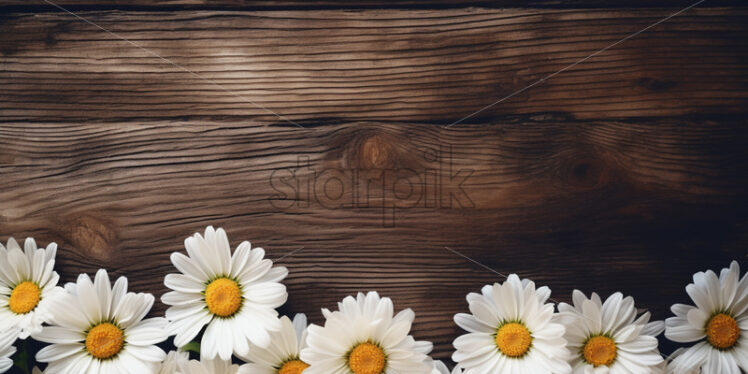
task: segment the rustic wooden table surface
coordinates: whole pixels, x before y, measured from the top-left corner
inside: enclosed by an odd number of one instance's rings
[[[417,312],[414,336],[435,342],[435,358],[448,358],[458,330],[451,316],[467,310],[465,294],[502,278],[477,263],[503,274],[515,272],[552,288],[555,300],[568,301],[573,288],[605,295],[621,290],[660,320],[669,316],[669,304],[687,300],[684,289],[694,271],[724,267],[734,258],[746,265],[748,242],[748,7],[741,1],[705,1],[618,44],[614,44],[692,4],[681,0],[334,1],[172,0],[4,0],[0,2],[0,240],[30,236],[60,245],[57,268],[65,282],[101,267],[130,278],[131,290],[163,294],[163,275],[174,271],[168,253],[183,250],[183,238],[209,225],[224,226],[233,245],[248,239],[289,268],[289,301],[283,313],[307,312],[313,322],[321,322],[320,307],[329,307],[346,295],[374,289]],[[522,89],[516,94],[452,126],[448,125]],[[154,314],[166,309],[158,302]]]

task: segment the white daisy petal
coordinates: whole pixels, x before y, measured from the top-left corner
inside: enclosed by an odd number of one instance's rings
[[[33,335],[37,340],[51,344],[41,349],[36,356],[37,361],[48,363],[47,372],[59,374],[68,374],[91,373],[95,374],[126,373],[155,373],[166,353],[154,345],[163,341],[167,338],[165,318],[142,319],[153,303],[153,296],[149,294],[136,294],[127,292],[126,280],[119,278],[112,289],[106,270],[100,270],[93,281],[86,275],[79,276],[77,282],[66,285],[65,291],[55,300],[57,307],[49,326],[44,326],[40,332]]]
[[[160,363],[166,356],[165,352],[156,346],[154,345],[133,345],[129,346],[126,352],[131,355],[139,361],[158,362]]]
[[[208,324],[213,317],[207,311],[203,310],[201,312],[179,320],[171,321],[167,330],[171,334],[175,334],[174,343],[176,346],[181,347],[192,341],[199,333],[206,324]]]
[[[301,350],[300,359],[311,365],[304,373],[319,374],[351,374],[356,372],[431,374],[433,367],[431,360],[427,355],[433,346],[427,342],[416,342],[409,333],[414,316],[413,311],[407,310],[394,315],[392,301],[388,298],[382,298],[375,292],[359,293],[356,298],[346,297],[339,305],[339,311],[325,312],[326,320],[324,326],[309,326],[306,341],[306,347]],[[284,328],[289,330],[293,327],[286,320]]]
[[[456,366],[452,372],[450,372],[446,365],[443,362],[439,361],[434,361],[434,367],[431,373],[432,374],[462,374],[462,370],[459,366]]]
[[[553,304],[545,304],[551,292],[547,287],[536,288],[534,282],[511,274],[503,284],[498,283],[483,287],[481,294],[470,294],[468,298],[469,308],[472,314],[459,314],[455,316],[455,322],[470,333],[458,337],[454,342],[456,350],[451,358],[459,364],[458,373],[474,374],[495,373],[516,373],[563,374],[571,372],[571,366],[566,362],[568,354],[565,341],[562,337],[565,330],[563,326],[553,321]]]
[[[161,364],[159,369],[158,374],[165,374],[184,373],[186,369],[189,359],[189,355],[187,352],[179,351],[170,351],[166,356],[164,360]]]
[[[302,339],[306,337],[306,316],[302,314],[298,314],[292,322],[289,318],[284,316],[280,319],[281,325],[280,330],[271,332],[269,334],[271,342],[268,347],[263,347],[250,343],[248,354],[240,356],[243,360],[254,363],[247,368],[253,369],[247,373],[270,373],[277,374],[279,368],[286,366],[287,370],[293,367],[303,368],[308,366],[300,358],[301,349],[306,345]]]
[[[31,266],[26,255],[19,249],[14,249],[9,251],[8,252],[7,259],[9,264],[12,268],[15,275],[15,279],[18,281],[25,280],[30,278]]]
[[[18,336],[23,339],[39,331],[51,316],[49,312],[49,306],[60,293],[63,288],[56,286],[60,276],[53,270],[55,261],[56,243],[51,243],[45,248],[38,248],[33,238],[27,238],[22,249],[14,239],[10,238],[6,247],[0,250],[0,317],[0,331],[11,327],[20,329]]]
[[[739,374],[741,368],[748,372],[748,339],[744,339],[748,326],[748,310],[742,306],[748,305],[748,274],[740,278],[740,268],[734,260],[729,268],[721,269],[719,277],[714,271],[698,272],[693,277],[694,282],[686,286],[686,290],[696,306],[679,304],[673,305],[671,309],[676,316],[666,319],[665,335],[668,339],[678,342],[699,342],[691,347],[678,349],[668,364],[668,372],[676,374],[716,373]]]
[[[178,270],[183,274],[196,280],[204,279],[208,279],[209,277],[200,267],[200,266],[196,264],[194,260],[188,257],[181,253],[177,252],[173,252],[170,257],[171,261]]]
[[[565,338],[572,349],[571,361],[575,363],[573,373],[629,373],[634,372],[655,373],[664,361],[659,353],[656,335],[662,331],[658,328],[662,323],[649,323],[649,314],[645,313],[638,318],[633,298],[624,296],[620,293],[614,293],[603,302],[598,295],[593,293],[588,300],[581,291],[575,290],[573,294],[574,308],[564,307],[563,318],[558,318],[566,327]]]
[[[199,294],[205,290],[205,285],[200,282],[182,274],[167,274],[164,280],[165,286],[175,291],[185,293]]]
[[[36,358],[38,361],[45,362],[52,362],[57,361],[75,354],[80,352],[82,347],[81,343],[76,343],[74,344],[53,344],[43,348],[37,353]]]
[[[10,328],[0,332],[0,373],[7,371],[13,365],[13,361],[10,357],[16,352],[16,348],[13,345],[17,338],[21,330],[17,328]]]
[[[459,313],[454,316],[454,320],[457,325],[463,329],[469,332],[474,332],[479,333],[479,332],[492,334],[495,329],[495,325],[493,327],[478,320],[471,314]]]
[[[174,341],[178,348],[188,343],[207,325],[201,341],[201,353],[208,359],[216,358],[227,359],[234,355],[247,355],[250,343],[265,347],[270,344],[269,332],[281,329],[275,308],[284,304],[288,297],[285,286],[279,282],[288,274],[284,267],[273,267],[273,262],[264,258],[265,252],[260,248],[252,249],[249,242],[242,242],[232,255],[224,229],[208,226],[203,235],[198,233],[184,240],[187,256],[177,253],[171,254],[171,261],[180,273],[167,275],[164,283],[171,291],[162,296],[161,301],[170,306],[166,312],[169,332],[176,334]]]
[[[128,329],[128,343],[135,345],[146,346],[157,344],[165,340],[168,336],[166,332],[167,322],[165,318],[152,318],[143,320],[138,324]]]
[[[85,333],[82,331],[59,326],[48,326],[43,328],[41,332],[33,335],[33,338],[42,342],[60,344],[71,344],[80,342],[85,340]]]

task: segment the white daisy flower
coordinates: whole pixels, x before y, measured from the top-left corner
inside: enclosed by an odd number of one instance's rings
[[[528,280],[522,280],[516,275],[512,273],[503,284],[486,285],[482,289],[482,294],[471,293],[466,296],[471,314],[457,314],[454,319],[457,325],[470,332],[457,338],[454,342],[456,350],[452,357],[463,369],[466,374],[491,373],[517,374],[524,373],[544,374],[549,373],[562,374],[571,372],[571,368],[567,362],[569,355],[564,337],[565,330],[562,324],[553,322],[554,314],[554,305],[546,302],[550,296],[550,290],[546,287],[535,288],[535,284]]]
[[[739,264],[734,260],[729,268],[723,269],[719,277],[711,270],[694,274],[692,283],[686,287],[686,291],[697,306],[674,304],[671,309],[675,316],[666,320],[665,336],[670,340],[681,343],[699,342],[694,345],[678,352],[668,365],[668,370],[675,374],[698,372],[709,374],[725,373],[734,374],[748,371],[748,273],[741,278]]]
[[[182,274],[167,274],[164,284],[173,291],[162,295],[162,302],[171,306],[166,312],[170,332],[175,335],[174,343],[179,348],[192,341],[206,324],[207,326],[201,340],[201,354],[209,359],[218,356],[228,361],[233,353],[239,356],[247,356],[250,343],[264,348],[270,345],[269,331],[278,331],[281,326],[276,309],[287,301],[286,287],[279,282],[289,274],[285,267],[272,267],[272,260],[264,259],[265,251],[261,248],[252,249],[249,241],[242,242],[232,254],[225,231],[207,226],[204,237],[198,233],[184,241],[188,256],[176,252],[171,255],[171,261]]]
[[[58,374],[74,374],[87,373],[91,374],[126,373],[138,374],[155,373],[166,354],[155,345],[168,337],[165,331],[166,322],[164,318],[143,319],[150,310],[154,302],[154,297],[149,294],[127,292],[127,279],[121,276],[112,287],[106,270],[102,269],[97,272],[93,283],[88,275],[80,274],[76,283],[68,283],[65,287],[66,292],[53,300],[52,307],[55,312],[51,317],[49,326],[45,326],[40,333],[32,335],[33,339],[52,344],[40,350],[36,356],[37,361],[50,363],[45,371]]]
[[[446,365],[443,362],[434,360],[434,369],[432,370],[432,374],[450,374],[450,372]],[[451,373],[452,374],[462,374],[463,372],[459,366],[458,364]]]
[[[17,328],[12,328],[0,332],[0,373],[4,373],[11,369],[14,365],[13,361],[10,357],[16,352],[16,348],[13,345],[17,338],[19,333]]]
[[[14,239],[9,238],[7,248],[0,243],[0,331],[13,327],[19,327],[19,337],[24,340],[31,334],[41,331],[42,324],[47,321],[50,313],[49,308],[50,300],[61,293],[62,289],[56,286],[60,277],[54,270],[55,258],[57,247],[56,243],[50,243],[47,248],[37,248],[34,238],[27,238],[22,249]]]
[[[406,309],[393,316],[393,304],[390,298],[381,298],[375,291],[367,294],[359,293],[357,297],[348,296],[342,302],[338,303],[339,311],[321,310],[326,319],[324,326],[309,325],[306,346],[301,352],[301,359],[310,365],[303,374],[394,374],[398,373],[419,374],[430,374],[433,368],[429,353],[434,346],[429,342],[415,341],[409,333],[416,314],[410,309]]]
[[[202,357],[200,361],[194,360],[189,361],[184,372],[178,374],[237,374],[241,366],[232,363],[227,360],[223,360],[217,357],[213,359],[209,359]]]
[[[649,322],[650,313],[643,313],[638,319],[633,297],[625,297],[620,293],[614,293],[603,303],[595,292],[589,300],[580,290],[573,290],[573,306],[565,303],[559,303],[559,320],[566,328],[567,347],[572,353],[571,365],[573,374],[642,373],[653,373],[660,370],[660,366],[664,361],[659,352],[657,336],[663,332],[665,327],[663,321]]]
[[[292,321],[284,315],[281,319],[281,330],[277,332],[270,332],[271,344],[267,349],[250,344],[250,350],[247,356],[241,358],[251,363],[242,366],[239,373],[254,374],[301,374],[309,365],[300,359],[300,351],[306,347],[307,319],[304,314],[297,314]]]
[[[188,352],[180,351],[169,351],[164,360],[161,364],[161,367],[158,373],[161,374],[166,374],[183,373],[186,369],[189,360],[189,356]]]

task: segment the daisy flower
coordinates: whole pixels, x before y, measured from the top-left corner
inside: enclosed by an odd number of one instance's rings
[[[649,322],[650,313],[643,313],[638,319],[633,297],[625,297],[620,293],[613,294],[603,303],[595,292],[589,300],[581,291],[573,290],[573,306],[565,303],[559,303],[559,320],[566,328],[567,347],[572,353],[572,372],[576,374],[593,373],[597,374],[616,373],[655,373],[664,361],[658,350],[658,341],[656,337],[664,331],[664,321]]]
[[[247,356],[250,342],[258,347],[267,347],[271,344],[269,331],[277,331],[282,327],[276,309],[287,301],[286,287],[280,283],[288,274],[286,267],[272,267],[272,260],[264,259],[265,251],[261,248],[252,249],[249,241],[242,242],[232,254],[225,231],[208,226],[203,237],[198,233],[184,241],[188,256],[176,252],[171,255],[171,261],[182,274],[167,274],[164,284],[173,291],[164,294],[160,300],[171,307],[166,311],[170,333],[176,334],[174,342],[177,347],[182,347],[196,337],[205,325],[207,326],[201,340],[201,356],[208,358],[219,357],[228,361],[233,353],[239,356]]]
[[[16,340],[19,333],[16,328],[12,328],[1,332],[0,335],[0,373],[4,373],[8,371],[14,365],[13,361],[10,357],[16,352],[16,348],[12,345]]]
[[[20,328],[19,337],[24,340],[31,334],[41,331],[42,325],[49,317],[49,304],[51,299],[62,292],[61,288],[57,286],[59,275],[53,271],[57,246],[54,242],[49,244],[47,248],[38,248],[33,238],[27,238],[22,249],[14,239],[10,238],[6,247],[0,244],[0,330],[16,327]]]
[[[741,278],[739,264],[733,260],[729,268],[723,269],[719,277],[713,271],[697,272],[693,277],[694,282],[686,286],[686,291],[697,306],[674,304],[671,309],[675,316],[666,320],[665,336],[670,340],[681,343],[699,342],[692,346],[679,351],[668,365],[668,370],[674,374],[691,373],[731,373],[748,372],[748,274]]]
[[[439,361],[434,361],[434,368],[432,372],[432,374],[451,374],[447,367],[443,362]],[[461,374],[463,373],[459,366],[459,365],[455,367],[455,368],[451,373],[452,374]]]
[[[32,335],[33,339],[52,344],[40,350],[36,356],[37,361],[50,363],[45,371],[59,374],[73,374],[88,373],[92,374],[125,373],[139,374],[156,373],[165,353],[155,345],[168,337],[165,331],[166,321],[162,318],[143,319],[150,310],[154,302],[154,297],[149,294],[127,292],[127,279],[121,276],[112,287],[106,270],[102,269],[97,272],[93,283],[88,275],[80,274],[76,283],[68,283],[65,287],[66,292],[53,300],[52,306],[55,311],[50,320],[50,326],[45,326],[40,333]]]
[[[433,347],[430,342],[416,342],[409,333],[416,314],[410,309],[406,309],[393,316],[393,304],[390,298],[381,298],[375,291],[367,294],[359,293],[357,298],[349,296],[339,303],[339,311],[321,310],[326,319],[324,326],[309,325],[306,346],[301,353],[301,359],[310,365],[303,374],[393,374],[397,373],[420,374],[430,374],[433,368],[431,360],[427,355]]]
[[[168,374],[181,373],[185,371],[189,360],[189,356],[188,352],[180,351],[170,351],[162,363],[158,374]]]
[[[277,332],[270,332],[271,344],[268,348],[257,347],[250,344],[250,350],[247,356],[241,358],[251,363],[243,366],[239,373],[256,374],[299,374],[310,366],[300,359],[300,351],[306,347],[307,319],[304,314],[297,314],[292,321],[284,315],[281,319],[281,330]]]
[[[471,314],[457,314],[454,319],[457,325],[470,332],[457,338],[454,342],[456,350],[452,357],[463,369],[466,374],[493,373],[520,374],[518,373],[557,374],[570,373],[571,369],[567,361],[569,357],[564,336],[565,330],[562,324],[553,322],[554,314],[554,305],[546,302],[550,296],[550,290],[546,287],[535,288],[535,284],[528,280],[522,280],[516,275],[512,273],[503,284],[486,285],[482,289],[482,294],[470,293],[467,298]]]

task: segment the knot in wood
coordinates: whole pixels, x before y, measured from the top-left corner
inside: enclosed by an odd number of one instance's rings
[[[393,155],[392,139],[387,139],[380,135],[372,135],[364,140],[361,144],[359,154],[360,166],[369,169],[385,169],[391,166]]]
[[[95,259],[106,260],[112,256],[117,239],[117,235],[114,229],[100,219],[87,215],[82,215],[68,220],[64,234],[77,250]]]

